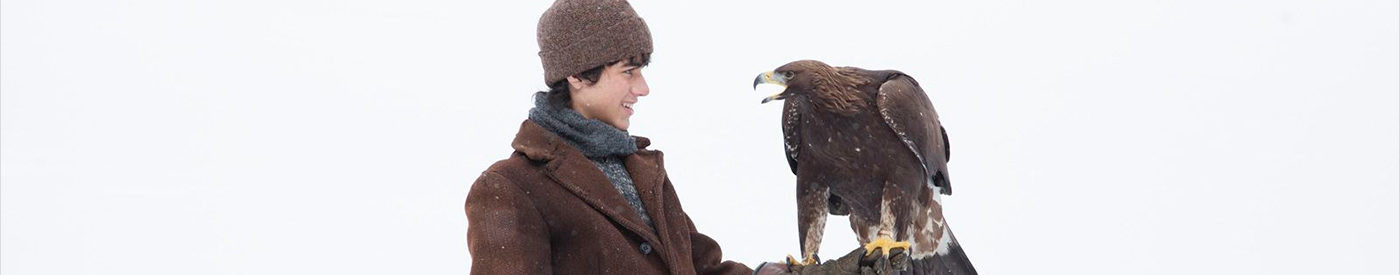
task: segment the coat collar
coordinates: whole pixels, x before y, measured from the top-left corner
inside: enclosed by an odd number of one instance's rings
[[[515,138],[512,143],[512,147],[518,152],[524,153],[527,158],[536,161],[550,161],[573,153],[585,159],[580,152],[560,136],[527,119],[522,124]],[[650,139],[643,137],[635,136],[638,149],[637,154],[660,153],[646,149],[650,144]]]
[[[623,158],[625,166],[656,228],[652,230],[629,205],[597,166],[563,138],[529,120],[525,120],[512,144],[513,148],[530,160],[543,163],[544,170],[549,177],[606,216],[650,242],[655,246],[665,245],[659,237],[674,230],[668,226],[662,195],[666,175],[664,171],[661,152],[645,149],[651,144],[648,138],[636,137],[638,151]]]

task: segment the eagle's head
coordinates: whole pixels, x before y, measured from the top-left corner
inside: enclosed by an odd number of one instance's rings
[[[763,99],[762,103],[794,97],[803,97],[817,109],[848,115],[859,112],[867,100],[862,93],[857,90],[857,86],[867,84],[868,81],[858,76],[852,69],[847,67],[835,68],[819,61],[811,60],[799,60],[783,65],[775,70],[761,74],[753,81],[755,89],[758,84],[767,83],[784,86],[784,90]]]
[[[805,95],[816,89],[820,82],[818,78],[835,73],[834,68],[822,62],[814,60],[800,60],[788,63],[772,71],[765,72],[757,76],[753,83],[754,88],[763,83],[778,85],[785,87],[783,91],[769,96],[763,99],[762,104],[775,100],[782,100],[788,97]]]

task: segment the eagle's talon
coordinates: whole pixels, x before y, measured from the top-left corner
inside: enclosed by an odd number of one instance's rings
[[[817,260],[815,255],[810,256],[799,262],[792,256],[788,254],[786,261],[789,267],[796,266],[805,266],[818,264],[820,260]]]
[[[880,237],[875,240],[865,245],[866,255],[871,255],[877,249],[881,249],[885,257],[889,257],[891,249],[900,248],[907,251],[911,245],[907,242],[896,242],[888,237]]]
[[[900,248],[895,248],[890,251],[894,254],[887,255],[889,263],[895,270],[904,271],[909,269],[911,259],[906,249]]]

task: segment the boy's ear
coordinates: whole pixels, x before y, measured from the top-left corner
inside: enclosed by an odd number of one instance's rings
[[[577,91],[592,84],[585,80],[579,78],[575,76],[569,76],[566,78],[569,83],[570,87],[572,91]]]

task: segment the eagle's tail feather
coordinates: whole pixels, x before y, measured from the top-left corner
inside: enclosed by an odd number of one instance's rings
[[[919,259],[913,259],[910,263],[909,270],[903,274],[928,275],[973,275],[978,274],[954,235],[951,242],[947,248],[948,250],[946,254],[937,254]]]

